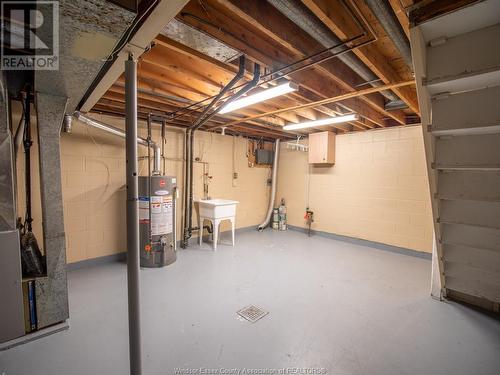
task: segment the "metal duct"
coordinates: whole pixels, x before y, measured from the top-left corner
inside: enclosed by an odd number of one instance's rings
[[[366,0],[366,3],[377,18],[384,29],[401,54],[405,62],[412,71],[413,69],[411,51],[409,41],[400,24],[388,0]]]
[[[299,3],[293,0],[266,0],[284,15],[318,42],[326,48],[327,48],[343,42],[318,19],[312,15]],[[337,57],[342,61],[373,87],[377,87],[381,85],[377,76],[356,57],[351,51]],[[396,95],[389,91],[383,91],[382,94],[391,101],[400,100]],[[338,49],[348,49],[344,45]]]
[[[156,175],[161,173],[160,167],[161,163],[161,154],[160,145],[159,147],[156,143],[152,143],[151,147],[153,148],[153,158],[154,160],[152,174]]]
[[[408,108],[408,107],[404,101],[400,100],[398,101],[392,101],[385,104],[385,110],[387,111],[391,111],[404,109]]]
[[[266,228],[270,221],[272,213],[274,207],[274,203],[276,194],[277,180],[277,176],[278,160],[279,154],[280,140],[276,139],[275,143],[274,158],[273,163],[272,184],[268,210],[264,221],[259,225],[257,229],[261,231]]]
[[[185,24],[174,18],[165,26],[161,32],[161,34],[193,49],[222,62],[226,63],[234,60],[241,55],[241,53],[218,40],[208,35],[189,25]]]
[[[126,134],[123,130],[113,126],[100,122],[89,117],[78,111],[73,112],[74,117],[80,121],[88,125],[106,132],[120,137],[126,139]],[[160,146],[153,141],[149,142],[145,139],[137,136],[137,143],[143,146],[150,147],[153,149],[153,157],[154,161],[152,174],[160,174],[161,158],[161,153]]]
[[[69,114],[65,114],[63,124],[63,131],[66,133],[71,133],[72,127],[72,120],[73,116]]]

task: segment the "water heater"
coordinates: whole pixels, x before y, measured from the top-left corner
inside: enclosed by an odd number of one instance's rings
[[[139,198],[140,263],[141,267],[163,267],[176,261],[176,201],[177,189],[176,178],[171,176],[151,175],[153,176],[139,176],[138,180]]]

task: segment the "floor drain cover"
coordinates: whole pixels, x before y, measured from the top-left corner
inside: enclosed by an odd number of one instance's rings
[[[268,314],[268,312],[258,307],[253,305],[250,305],[238,311],[237,310],[237,314],[247,320],[253,323],[257,321],[262,318]]]

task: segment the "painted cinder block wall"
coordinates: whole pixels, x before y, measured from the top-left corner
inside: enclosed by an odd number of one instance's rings
[[[125,215],[125,140],[90,127],[74,119],[72,134],[61,133],[61,160],[66,240],[67,244],[67,261],[70,263],[123,252],[126,248]],[[270,168],[248,168],[247,139],[202,132],[196,132],[194,157],[208,164],[208,171],[212,178],[209,184],[209,193],[212,198],[234,199],[239,201],[236,223],[237,227],[257,226],[264,218],[271,190],[267,184]],[[172,129],[167,132],[166,155],[168,159],[166,163],[167,174],[177,176],[180,190],[177,224],[179,240],[181,233],[181,226],[183,175],[183,133]],[[34,131],[33,166],[32,164],[34,232],[40,242],[42,238],[36,131]],[[24,216],[24,160],[21,149],[19,154],[18,169],[18,181],[19,211]],[[194,179],[194,198],[201,198],[203,194],[203,164],[195,162]],[[101,115],[92,115],[96,120],[124,129],[124,119]],[[140,174],[147,175],[147,162],[140,162]],[[153,132],[153,139],[159,143],[160,133],[158,126]],[[146,136],[145,124],[140,122],[139,135]],[[147,155],[147,148],[138,146],[139,154],[143,156]],[[15,125],[19,120],[19,112],[14,115]],[[233,181],[233,170],[238,173],[238,178]],[[223,223],[221,230],[229,229],[229,225]],[[32,117],[33,127],[36,129],[36,118]],[[197,225],[197,217],[195,213],[193,225]]]
[[[87,127],[75,121],[73,135],[63,135],[62,143],[63,193],[64,198],[69,262],[73,262],[125,251],[125,173],[124,140],[106,134],[98,130]],[[249,168],[246,156],[247,140],[213,133],[196,132],[194,157],[208,164],[208,172],[211,177],[209,184],[209,195],[213,198],[233,199],[240,202],[237,209],[236,227],[256,226],[263,219],[269,196],[269,189],[267,182],[269,168]],[[183,133],[172,130],[167,132],[166,157],[166,166],[167,174],[176,176],[180,187],[178,205],[177,230],[178,238],[181,238],[183,179]],[[203,164],[195,162],[194,177],[194,199],[203,198]],[[117,118],[95,115],[97,119],[108,124],[123,128],[123,120]],[[140,175],[147,175],[147,163],[143,161],[140,165]],[[153,133],[153,139],[160,143],[158,126]],[[147,156],[147,148],[139,147],[140,155]],[[233,182],[233,165],[239,177]],[[147,132],[143,126],[138,132],[145,137]],[[229,228],[226,222],[220,229],[225,230]],[[195,212],[193,224],[197,226],[197,217]]]
[[[431,252],[433,227],[429,191],[421,126],[408,126],[339,135],[336,138],[336,164],[330,167],[309,166],[306,152],[287,150],[283,144],[279,160],[277,204],[281,198],[285,198],[289,224],[300,227],[306,227],[304,216],[307,205],[313,211],[315,221],[311,227],[315,230],[369,240],[424,252]]]
[[[430,253],[432,244],[432,224],[421,130],[418,126],[340,135],[336,137],[336,164],[332,167],[309,167],[306,154],[281,148],[278,182],[277,202],[284,196],[288,209],[288,220],[291,225],[306,227],[303,217],[307,202],[316,215],[313,229],[385,243]],[[89,127],[75,119],[72,134],[61,134],[62,176],[67,254],[68,263],[119,253],[125,251],[125,175],[124,140]],[[270,175],[270,168],[248,168],[246,139],[198,131],[195,145],[195,156],[208,163],[210,176],[209,193],[211,197],[234,199],[240,201],[237,214],[237,227],[259,225],[265,214],[270,191],[267,181]],[[167,133],[166,164],[168,174],[176,175],[182,190],[183,134],[170,129]],[[35,129],[32,164],[34,231],[40,242],[42,238],[38,167],[38,154]],[[18,155],[18,177],[19,215],[24,215],[23,153],[21,148]],[[203,164],[195,162],[194,183],[195,198],[203,196]],[[94,115],[100,121],[123,128],[123,120],[115,117]],[[14,125],[19,122],[20,108],[14,108]],[[146,135],[145,124],[141,122],[139,133]],[[156,128],[153,132],[153,138],[158,141],[160,131]],[[178,215],[178,235],[180,239],[181,219]],[[143,161],[141,173],[147,173],[147,166]],[[146,148],[139,147],[140,155],[146,155]],[[232,180],[233,170],[238,173],[238,180]],[[36,129],[36,119],[33,115],[32,120]]]

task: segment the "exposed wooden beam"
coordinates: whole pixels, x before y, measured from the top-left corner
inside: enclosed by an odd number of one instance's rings
[[[311,130],[293,133],[283,131],[282,126],[287,123],[300,122],[353,112],[360,114],[361,120],[333,127],[343,131],[362,130],[379,126],[384,126],[394,119],[400,123],[405,123],[403,111],[389,112],[384,109],[384,100],[379,91],[388,87],[356,91],[355,87],[362,83],[362,79],[338,59],[332,59],[286,76],[302,86],[297,92],[227,114],[214,116],[202,129],[211,130],[230,124],[239,133],[261,136],[293,138],[296,134],[307,133]],[[323,49],[321,45],[265,1],[250,2],[241,0],[204,0],[202,7],[198,1],[191,1],[178,16],[185,22],[245,53],[250,61],[260,62],[263,71],[272,71],[302,59]],[[217,93],[235,74],[238,66],[219,61],[159,34],[152,49],[142,56],[138,71],[138,84],[142,92],[138,92],[139,112],[141,116],[148,113],[167,114],[182,107],[208,98]],[[96,109],[123,113],[123,80],[119,80],[100,101]],[[199,106],[197,110],[187,113],[185,120],[175,119],[180,124],[189,125],[203,107]],[[241,83],[251,79],[252,66],[249,62],[245,76]],[[395,85],[394,90],[405,89],[405,85]]]
[[[334,97],[320,100],[315,102],[307,103],[292,107],[284,108],[270,112],[260,114],[241,119],[241,121],[237,120],[225,124],[225,126],[233,125],[241,122],[259,118],[263,116],[269,116],[288,111],[291,111],[302,108],[309,108],[321,105],[337,102],[356,97],[383,90],[395,89],[395,88],[413,85],[415,84],[415,81],[407,81],[385,85],[377,87],[372,87],[354,92],[344,94]]]
[[[166,113],[172,112],[173,110],[178,109],[178,105],[154,96],[144,93],[138,92],[138,103],[152,110],[159,109]],[[103,97],[103,99],[112,99],[119,102],[124,103],[125,97],[124,89],[113,85]],[[197,119],[199,113],[203,109],[198,109],[186,114],[186,115],[183,121],[187,121],[191,123],[193,120]],[[223,120],[218,117],[212,117],[210,122],[214,124],[224,124],[228,120]]]
[[[108,91],[100,100],[98,103],[112,105],[116,107],[124,108],[125,103],[125,99],[124,94],[120,94],[114,93]],[[138,98],[138,106],[147,111],[152,113],[156,111],[163,114],[167,114],[171,111],[171,107],[167,107],[159,104],[155,102],[151,102],[144,99]],[[214,118],[209,120],[212,126],[217,125],[223,124],[223,122]]]
[[[296,99],[291,95],[284,96],[268,101],[273,104],[276,103],[276,109],[287,107],[299,104],[304,100]],[[299,109],[295,111],[296,115],[308,120],[316,120],[319,114],[316,109],[308,108],[303,109]]]
[[[332,109],[332,105],[322,105],[324,106],[319,106],[309,109],[313,109],[319,112],[321,114],[315,119],[318,119],[340,115],[342,115],[344,112],[338,108]],[[314,93],[309,93],[306,95],[301,95],[293,93],[292,92],[291,96],[297,95],[297,102],[301,104],[306,103],[311,103],[325,98]],[[359,121],[355,121],[348,123],[357,129],[364,130],[378,126],[374,124],[370,126],[366,125],[365,122],[369,122],[365,119],[360,119]],[[340,127],[334,124],[333,128],[338,128]],[[294,103],[293,106],[299,105]]]
[[[165,99],[164,97],[152,95],[152,94],[139,91],[137,93],[138,98],[145,99],[155,103],[157,103],[161,105],[168,105],[172,107],[173,108],[178,108],[178,102],[171,100]],[[113,93],[117,94],[124,95],[124,88],[119,86],[115,85],[111,86],[106,94]]]
[[[197,57],[199,60],[199,64],[206,63],[203,59],[204,55],[184,45],[178,43],[168,38],[159,36],[158,39],[158,43],[169,50],[174,50],[178,54],[183,54],[192,57]],[[297,114],[291,113],[286,113],[278,115],[288,121],[295,122],[301,121],[296,116],[302,116],[303,118],[312,120],[323,116],[319,115],[316,115],[315,112],[325,113],[330,116],[332,115],[341,114],[339,112],[335,113],[325,107],[318,107],[314,109],[299,110]],[[210,58],[209,59],[212,67],[206,69],[211,75],[215,66],[220,70],[227,69],[231,69],[232,75],[235,68],[233,65],[224,63]],[[304,94],[298,95],[294,93],[287,96],[298,104],[305,101],[311,101],[310,97],[318,95],[309,91],[304,98]],[[376,120],[375,120],[378,126],[385,126],[385,120],[378,114],[373,115],[373,112],[366,111],[366,106],[361,106],[359,111],[361,115],[366,116],[372,115]],[[253,107],[254,108],[265,112],[269,111],[269,108],[266,109],[272,101],[279,102],[286,101],[288,97],[281,97],[265,103],[262,103]],[[371,124],[373,119],[372,118],[359,124],[361,130],[367,127],[373,127],[373,125],[365,125],[367,124]],[[286,104],[281,104],[280,102],[279,107],[290,106],[290,103]],[[320,80],[325,82],[325,78]],[[295,57],[293,61],[298,60]],[[326,81],[331,81],[328,78]]]
[[[237,72],[238,68],[234,65],[220,61],[202,53],[189,47],[174,40],[163,35],[158,35],[154,41],[154,43],[164,47],[176,53],[188,56],[189,57],[196,57],[201,60],[216,67],[220,67],[221,71],[225,71],[232,72],[233,74]],[[251,79],[250,74],[246,78]]]
[[[359,33],[357,26],[353,26],[354,22],[343,6],[338,2],[327,0],[302,0],[302,2],[336,34],[341,39],[346,39]],[[360,60],[371,70],[386,83],[396,82],[401,79],[400,75],[389,65],[383,55],[373,43],[359,48],[353,51]],[[399,97],[406,103],[412,111],[419,114],[418,102],[415,89],[407,87],[401,87],[394,90]]]
[[[389,0],[391,6],[393,10],[407,37],[409,38],[410,35],[409,30],[409,19],[407,14],[400,0]]]
[[[284,132],[264,130],[259,130],[253,127],[245,126],[235,126],[234,128],[238,131],[237,134],[240,135],[266,139],[267,138],[276,139],[274,138],[293,139],[296,137],[292,134],[284,133]],[[125,115],[124,107],[117,106],[112,104],[97,103],[93,108],[91,112],[107,114],[115,116],[124,117]],[[177,121],[173,122],[168,122],[168,125],[173,125],[177,127],[188,127],[191,123],[182,121]],[[149,112],[139,107],[138,110],[138,117],[142,119],[147,119]]]
[[[424,22],[437,17],[464,7],[483,1],[484,0],[435,0],[433,1],[423,1],[422,4],[418,4],[411,10],[409,15],[411,27],[416,26]]]
[[[210,6],[210,13],[207,17],[206,9],[210,4],[204,1],[202,6],[197,2],[190,2],[184,7],[182,12],[177,17],[179,20],[207,33],[215,38],[224,42],[230,40],[231,42],[227,44],[236,49],[243,52],[261,65],[266,66],[273,70],[279,67],[281,61],[286,61],[288,56],[260,32],[253,32],[252,28],[248,25],[239,23],[238,19],[232,18],[214,10]],[[209,19],[209,23],[199,21]]]
[[[259,30],[251,23],[233,13],[225,14],[224,9],[221,5],[212,0],[204,3],[205,9],[193,2],[189,3],[178,17],[184,22],[218,39],[251,57],[273,70],[279,67],[296,62],[297,58],[292,55],[275,41],[270,39],[266,34]],[[341,87],[332,79],[321,74],[315,66],[296,73],[288,74],[289,78],[324,98],[343,94],[346,90]],[[385,126],[385,117],[369,106],[363,111],[370,114],[370,120],[381,126]],[[210,26],[197,20],[207,18],[206,10],[208,6],[210,21],[216,26]],[[352,108],[353,111],[360,112],[357,108]],[[195,15],[196,19],[188,15]]]
[[[152,48],[152,50],[145,54],[141,60],[144,68],[148,65],[153,66],[170,75],[174,75],[176,79],[191,83],[193,85],[198,86],[203,85],[215,92],[219,91],[227,80],[224,76],[221,80],[218,76],[214,79],[213,75],[207,74],[207,72],[199,72],[199,60],[178,58],[172,53],[165,53],[164,49],[160,48]]]
[[[156,96],[149,93],[141,92],[139,91],[137,95],[139,100],[147,100],[152,105],[156,102],[163,110],[165,105],[169,106],[168,112],[172,112],[179,108],[179,102],[160,96]],[[285,120],[292,122],[299,122],[296,116],[287,116],[284,114],[279,117],[263,117],[262,120],[270,124],[283,126]],[[116,85],[113,85],[108,91],[103,98],[109,98],[112,93],[119,94],[122,99],[124,99],[124,88]],[[192,118],[192,119],[196,118],[198,112],[200,112],[204,108],[199,108],[187,113],[182,117]],[[238,112],[246,116],[250,116],[255,114],[257,108],[252,107],[252,109],[242,110]],[[226,117],[226,115],[219,115],[222,117]],[[259,109],[262,113],[262,108],[258,108]],[[281,107],[273,107],[277,109]],[[224,122],[220,121],[218,122],[222,123]]]
[[[176,106],[183,106],[188,105],[193,102],[188,99],[167,93],[157,89],[151,91],[150,89],[138,84],[138,93],[144,94],[172,104]],[[124,85],[118,81],[113,84],[109,90],[116,90],[120,89],[122,92],[124,89]]]
[[[302,59],[315,53],[325,48],[309,36],[294,23],[282,15],[278,10],[268,3],[264,1],[217,0],[217,2],[239,17],[250,23],[274,41],[289,51],[295,60]],[[343,91],[355,91],[354,85],[364,82],[354,72],[338,59],[331,59],[317,65],[316,68],[325,78],[336,82]],[[368,97],[362,97],[361,100],[368,105],[385,116],[390,117],[397,121],[401,124],[405,124],[405,117],[403,111],[385,111],[383,98],[378,94],[380,98]],[[366,116],[374,116],[373,112],[365,111]],[[346,106],[353,106],[357,104],[353,102],[349,103],[347,101]],[[383,121],[378,123],[383,126]]]
[[[160,76],[157,74],[144,70],[138,69],[138,85],[141,87],[146,87],[153,91],[157,90],[194,101],[202,100],[207,96],[200,92],[198,92],[193,88],[187,86],[182,83],[172,81],[168,76]],[[123,83],[125,81],[120,79],[119,82]]]
[[[201,59],[206,56],[184,45],[178,43],[168,38],[159,36],[156,41],[167,49],[165,51],[175,51],[175,53],[185,55],[189,57],[193,57],[198,58],[200,64],[207,63]],[[251,108],[266,112],[272,109],[269,108],[275,106],[279,108],[296,104],[308,99],[292,94],[290,95],[277,98],[256,105]],[[234,74],[235,68],[233,65],[220,62],[209,57],[207,61],[213,66],[206,66],[205,68],[208,74],[213,75],[217,74],[215,70],[224,71],[227,76],[227,82]],[[323,112],[325,111],[320,108],[315,109],[310,109],[298,110],[296,114],[290,113],[281,115],[282,118],[290,122],[296,122],[301,121],[296,117],[299,116],[311,120],[318,118],[316,111]],[[251,79],[251,75],[247,74],[247,79]],[[309,92],[307,95],[311,95]]]
[[[183,63],[192,66],[190,67],[196,66],[213,80],[220,83],[219,88],[231,80],[237,70],[236,66],[232,64],[222,62],[199,52],[185,45],[179,43],[169,38],[162,35],[159,35],[155,40],[155,44],[166,49],[168,56],[165,56],[163,60],[172,58],[172,54],[185,56],[188,60]],[[262,104],[262,106],[272,106],[281,101],[286,100],[286,97],[282,97],[267,101],[268,102]],[[297,114],[307,118],[315,117],[314,111],[303,111]],[[285,119],[288,121],[297,122],[297,119],[293,120],[294,114],[288,114]],[[245,78],[251,80],[253,76],[249,73],[245,73]],[[257,109],[261,109],[257,106],[253,107]],[[183,65],[180,61],[178,65]]]
[[[114,102],[112,100],[106,99],[101,98],[97,104],[93,107],[93,110],[107,110],[122,113],[124,114],[125,112],[124,106],[120,103]],[[158,115],[163,115],[164,113],[160,111],[157,110],[153,111],[152,110],[138,105],[138,113],[141,113],[146,115],[150,113],[152,113]]]
[[[159,111],[165,114],[171,112],[178,107],[155,97],[152,98],[146,94],[138,93],[138,104],[141,108],[150,112]],[[105,104],[114,108],[124,108],[125,96],[123,88],[119,87],[113,86],[101,99],[98,103],[102,105]],[[261,117],[259,121],[244,121],[245,124],[249,124],[264,129],[269,132],[279,132],[283,134],[287,134],[280,129],[284,125],[284,121],[275,117]],[[238,116],[229,114],[213,116],[206,125],[206,127],[222,127],[229,120],[234,120],[239,118]],[[200,108],[186,114],[189,123],[196,119],[198,112],[202,112]],[[256,111],[250,110],[240,112],[247,116],[253,115]]]
[[[216,94],[219,92],[222,86],[217,85],[213,83],[211,84],[199,80],[193,75],[186,73],[175,72],[163,66],[158,62],[153,64],[148,61],[142,61],[138,70],[138,75],[151,78],[155,78],[163,82],[168,82],[175,85],[180,88],[188,89],[194,92],[209,96]]]
[[[207,97],[218,92],[223,85],[230,81],[234,75],[234,66],[230,64],[226,64],[213,59],[205,60],[204,55],[186,46],[180,44],[168,38],[159,36],[157,40],[157,47],[144,56],[141,67],[145,69],[149,74],[152,69],[148,66],[152,65],[159,70],[153,74],[158,74],[159,78],[163,78],[165,73],[161,73],[162,68],[167,70],[169,76],[181,69],[183,74],[191,77],[179,79],[187,86],[193,87],[197,92],[207,94]],[[251,110],[257,110],[263,112],[268,112],[273,106],[271,101],[254,105]],[[300,122],[296,113],[289,113],[278,116],[286,121],[293,122]],[[275,118],[264,119],[271,124],[278,124],[283,125],[283,121]],[[208,81],[202,78],[197,81],[197,77],[204,77],[205,76],[209,77]],[[213,84],[215,80],[219,81],[220,85],[214,86]],[[243,109],[238,112],[248,115]],[[193,72],[192,77],[189,72]],[[249,74],[246,75],[251,78]]]
[[[271,135],[278,138],[283,138],[294,139],[295,135],[283,132],[284,131],[266,129],[248,125],[246,126],[238,126],[234,127],[240,131],[242,131],[251,132],[255,134],[266,135]]]

